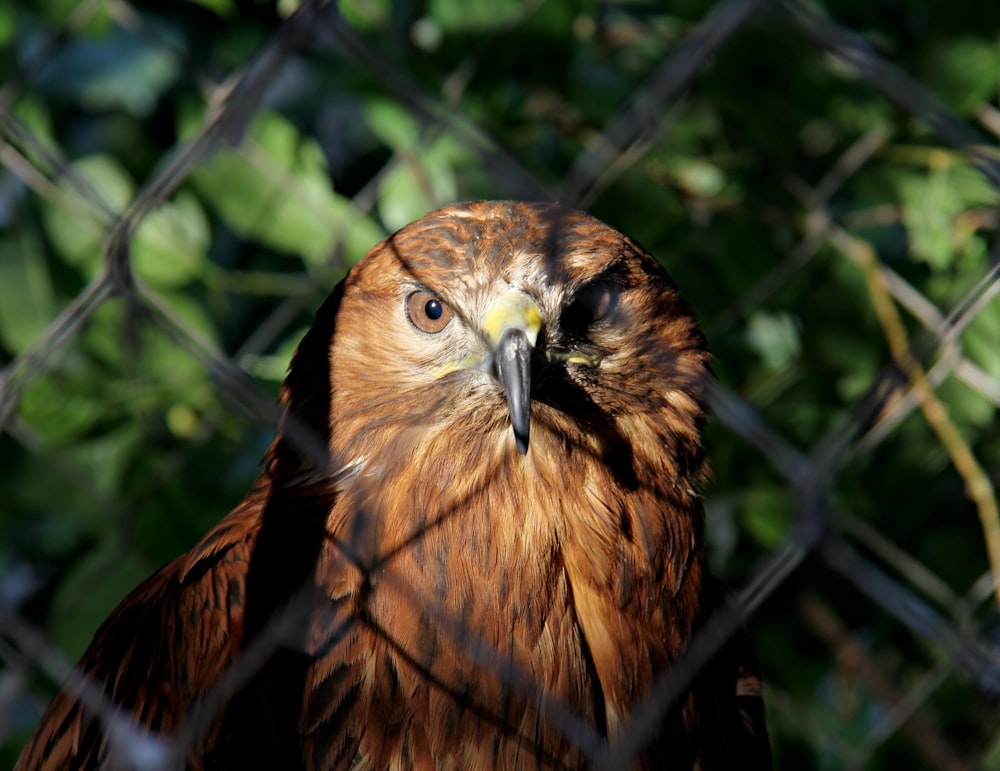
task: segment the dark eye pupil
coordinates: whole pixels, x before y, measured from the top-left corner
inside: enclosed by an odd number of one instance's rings
[[[424,309],[424,311],[427,317],[432,320],[436,320],[440,319],[443,313],[443,306],[437,299],[431,299],[426,302]]]

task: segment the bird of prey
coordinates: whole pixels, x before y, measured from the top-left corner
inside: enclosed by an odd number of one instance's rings
[[[281,394],[286,410],[259,477],[245,499],[196,545],[134,590],[101,626],[72,677],[46,711],[17,768],[528,769],[590,768],[753,769],[771,765],[755,654],[741,632],[727,640],[666,710],[651,714],[650,694],[723,600],[705,565],[701,487],[707,474],[701,437],[708,353],[692,312],[660,264],[634,241],[586,214],[548,203],[478,202],[447,206],[401,229],[372,249],[327,299],[294,356]],[[626,749],[620,739],[652,715],[652,727]]]

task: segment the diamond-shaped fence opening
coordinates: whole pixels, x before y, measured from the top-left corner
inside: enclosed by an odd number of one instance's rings
[[[1000,257],[996,240],[1000,178],[1000,10],[987,4],[928,2],[905,9],[859,2],[807,2],[575,3],[550,0],[493,3],[290,2],[70,3],[52,0],[0,9],[0,461],[0,758],[10,764],[97,625],[140,579],[187,548],[249,488],[279,416],[275,398],[289,358],[324,296],[371,245],[402,225],[450,201],[505,198],[555,200],[586,209],[639,241],[662,261],[696,309],[714,352],[708,444],[715,478],[706,490],[708,554],[733,589],[733,602],[662,682],[609,761],[574,715],[551,714],[596,764],[617,768],[682,684],[741,621],[747,622],[761,661],[777,768],[1000,768],[997,586],[1000,533],[994,489],[1000,467]],[[212,718],[212,699],[174,735],[111,737],[161,769]],[[281,642],[278,627],[231,672],[232,688]],[[469,655],[496,666],[472,641]],[[82,696],[112,710],[84,685]],[[532,688],[514,671],[511,688]],[[318,448],[301,432],[306,454]]]

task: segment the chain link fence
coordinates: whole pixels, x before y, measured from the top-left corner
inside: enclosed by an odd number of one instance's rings
[[[148,572],[190,547],[247,489],[278,418],[276,386],[311,314],[353,261],[389,232],[447,202],[477,198],[551,199],[588,210],[635,238],[661,259],[698,312],[715,354],[709,446],[715,479],[707,491],[709,555],[735,591],[733,608],[695,640],[683,678],[739,623],[747,622],[763,663],[773,747],[778,768],[1000,768],[997,591],[989,567],[1000,565],[1000,529],[993,486],[1000,469],[1000,301],[997,200],[1000,181],[1000,8],[949,6],[737,0],[708,4],[502,2],[488,9],[451,2],[205,2],[153,8],[120,0],[19,4],[0,12],[4,75],[0,96],[0,510],[0,758],[10,763],[99,622]],[[668,706],[679,679],[657,683],[649,713]]]

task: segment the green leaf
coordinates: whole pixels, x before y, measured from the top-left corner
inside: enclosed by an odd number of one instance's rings
[[[187,0],[193,4],[201,6],[210,10],[222,17],[227,18],[232,16],[236,10],[236,6],[233,0]]]
[[[48,268],[39,239],[32,234],[22,230],[15,234],[0,240],[0,341],[7,350],[16,354],[27,348],[44,329],[55,314],[55,302]]]
[[[927,55],[924,71],[926,84],[955,110],[965,115],[972,115],[977,108],[994,100],[1000,83],[1000,53],[995,40],[968,36],[948,39]]]
[[[941,269],[947,267],[953,259],[951,244],[952,229],[951,224],[953,218],[961,209],[960,201],[947,184],[945,176],[940,172],[931,174],[928,179],[915,180],[911,178],[900,186],[903,206],[903,219],[910,237],[911,251],[915,257],[929,264],[932,268]]]
[[[400,161],[386,177],[379,191],[379,210],[382,220],[390,231],[396,230],[444,204],[455,200],[458,195],[458,187],[454,170],[455,161],[463,156],[464,150],[450,138],[445,137],[418,152],[405,152],[400,157]]]
[[[178,319],[209,340],[218,343],[218,330],[214,321],[208,310],[203,303],[198,301],[186,293],[176,291],[156,292],[160,299]],[[152,334],[146,345],[155,345],[154,340],[163,340],[162,336]],[[170,343],[177,350],[183,350],[178,347]]]
[[[464,0],[430,0],[428,7],[428,14],[443,30],[457,32],[466,32],[478,30],[486,30],[511,23],[524,16],[526,7],[523,0],[493,0],[487,3],[471,3]]]
[[[748,531],[759,543],[768,548],[776,546],[786,538],[790,521],[788,491],[781,488],[760,487],[746,492],[741,510],[741,520]]]
[[[997,734],[991,743],[981,759],[981,768],[985,771],[1000,771],[1000,734]]]
[[[110,212],[122,211],[132,202],[134,182],[117,161],[103,154],[83,158],[70,165],[70,176],[65,175],[58,184],[65,196],[55,200],[47,200],[45,206],[46,230],[58,250],[66,260],[91,275],[99,271],[103,263],[103,248],[108,228],[103,224]],[[199,203],[192,193],[181,190],[173,200],[162,204],[142,221],[132,239],[131,265],[139,277],[155,288],[172,288],[186,283],[203,274],[210,240],[210,227]]]
[[[0,9],[0,46],[6,45],[14,39],[17,28],[15,22],[13,6],[4,4]]]
[[[912,256],[939,270],[952,266],[962,250],[976,247],[960,225],[960,215],[975,206],[995,206],[998,199],[997,193],[976,170],[966,165],[955,165],[943,151],[931,151],[928,155],[929,170],[927,174],[899,173],[896,183],[902,206],[903,222],[907,228]]]
[[[94,393],[86,391],[77,380],[67,378],[63,373],[55,373],[32,379],[23,394],[18,406],[20,417],[48,442],[56,445],[64,444],[77,439],[100,421],[109,408]]]
[[[993,425],[996,419],[996,406],[981,394],[953,376],[940,385],[937,390],[937,395],[947,407],[948,412],[953,421],[960,427],[971,426],[983,428]]]
[[[369,126],[382,141],[396,151],[396,163],[384,179],[379,189],[379,212],[382,220],[390,231],[394,231],[434,209],[459,197],[459,188],[456,171],[460,167],[474,165],[467,149],[448,134],[428,142],[421,135],[420,126],[411,113],[396,103],[378,99],[368,105],[365,114]]]
[[[26,156],[34,163],[43,168],[49,164],[42,158],[38,158],[39,153],[51,157],[61,157],[61,151],[54,137],[52,118],[45,102],[28,95],[18,100],[13,109],[14,115],[23,123],[25,128],[30,131],[35,141],[34,147],[25,148]]]
[[[382,27],[389,21],[392,9],[392,0],[341,0],[338,6],[340,12],[351,25],[360,30],[365,30]]]
[[[133,422],[119,421],[119,425],[92,438],[88,438],[62,450],[63,455],[70,460],[74,466],[85,474],[86,483],[82,488],[89,494],[98,494],[113,501],[121,487],[129,459],[137,452],[145,451],[139,426]],[[92,532],[114,534],[119,524],[108,517],[108,511],[99,511],[92,521],[85,523]],[[102,417],[106,420],[114,412],[121,414],[120,404],[129,398],[128,390],[118,387],[117,401],[110,400],[100,403],[104,410]]]
[[[151,567],[137,555],[128,551],[122,553],[121,548],[110,539],[103,547],[90,553],[71,570],[60,584],[53,601],[51,632],[55,641],[74,658],[81,655],[89,643],[97,627],[123,598],[127,591],[149,575]]]
[[[994,301],[981,309],[962,336],[962,345],[967,355],[984,369],[995,381],[1000,382],[1000,327],[1000,302]]]
[[[102,247],[107,231],[106,222],[109,212],[120,212],[126,208],[133,196],[134,183],[118,162],[109,156],[95,154],[69,164],[69,172],[61,177],[58,186],[63,195],[57,199],[45,198],[43,214],[46,232],[57,250],[66,261],[89,275],[97,274],[103,263]]]
[[[255,239],[276,250],[300,256],[311,266],[327,268],[344,251],[352,262],[357,260],[385,235],[370,219],[356,212],[349,200],[335,193],[331,188],[322,151],[315,140],[303,138],[295,126],[280,116],[264,113],[255,119],[243,148],[222,153],[200,167],[191,177],[196,188],[234,230],[245,237]]]
[[[307,328],[302,328],[293,333],[288,335],[275,352],[269,355],[244,355],[238,362],[240,367],[256,378],[270,380],[280,383],[287,375],[290,361],[298,346],[308,330]]]
[[[48,59],[37,77],[39,87],[46,91],[74,101],[93,111],[121,109],[136,116],[146,116],[152,111],[160,97],[177,75],[179,64],[178,57],[167,45],[150,43],[158,36],[136,37],[116,24],[106,33],[92,38],[82,37],[73,38]]]
[[[795,319],[787,313],[769,313],[765,311],[754,311],[749,320],[746,333],[749,345],[761,358],[766,368],[773,372],[783,369],[791,363],[801,353],[801,338]]]
[[[397,151],[413,149],[417,146],[420,134],[420,127],[414,115],[396,102],[380,99],[369,101],[364,110],[364,116],[367,124],[373,133],[387,145]]]
[[[159,288],[174,288],[187,283],[201,276],[205,269],[210,237],[210,226],[199,203],[192,193],[181,190],[173,201],[163,203],[142,222],[133,241],[132,264],[135,274],[152,286]]]
[[[726,180],[724,172],[717,166],[706,160],[694,158],[681,158],[676,160],[673,171],[680,186],[685,190],[695,195],[705,197],[711,197],[719,194],[726,187]]]

